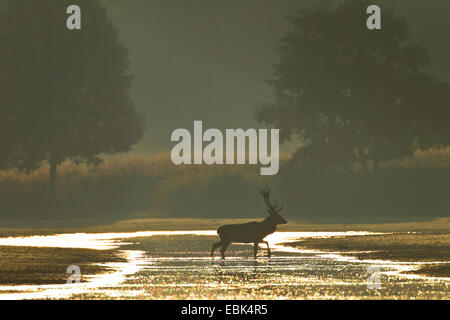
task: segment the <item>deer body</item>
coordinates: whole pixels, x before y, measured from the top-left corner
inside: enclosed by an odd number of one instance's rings
[[[269,216],[261,222],[252,222],[241,224],[237,224],[225,225],[218,228],[217,232],[221,240],[212,246],[211,255],[212,257],[216,248],[221,247],[221,255],[223,260],[225,257],[225,252],[231,242],[240,243],[254,243],[254,256],[256,259],[259,243],[266,243],[268,250],[268,258],[271,254],[268,242],[264,240],[264,238],[275,231],[278,224],[284,224],[288,222],[277,213],[283,208],[277,208],[271,204],[269,199],[270,191],[263,191],[262,194],[269,208],[268,210]]]
[[[225,225],[218,228],[217,232],[220,237],[222,241],[226,241],[242,243],[250,243],[256,240],[260,242],[268,235],[276,231],[276,226],[267,219],[261,222],[251,222],[243,224],[239,224]]]

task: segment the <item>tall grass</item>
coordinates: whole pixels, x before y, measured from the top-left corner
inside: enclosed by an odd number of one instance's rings
[[[48,191],[48,166],[44,165],[28,175],[14,170],[0,171],[0,219],[35,219],[58,218],[62,219],[99,218],[111,219],[135,217],[216,217],[227,218],[264,216],[264,204],[257,192],[258,187],[264,185],[274,186],[273,196],[285,203],[284,214],[288,217],[304,218],[325,217],[372,217],[383,216],[402,217],[409,216],[424,217],[449,216],[450,200],[450,148],[436,150],[418,151],[412,158],[392,161],[383,165],[380,171],[364,173],[349,173],[336,170],[310,170],[298,172],[289,165],[288,158],[282,161],[279,175],[272,177],[259,176],[259,166],[173,166],[169,154],[131,155],[108,157],[99,165],[77,164],[67,161],[58,168],[57,191],[53,206],[54,210],[49,210]]]
[[[410,168],[446,168],[450,167],[450,146],[443,148],[433,148],[426,150],[417,150],[412,157],[402,159],[398,160],[393,160],[385,163],[382,167],[389,168],[395,167]]]
[[[206,187],[214,177],[237,177],[240,183],[256,183],[259,179],[257,168],[245,166],[179,166],[173,165],[168,154],[161,153],[143,156],[133,155],[118,157],[108,157],[99,165],[76,164],[68,161],[58,167],[57,190],[53,206],[54,210],[49,211],[48,186],[48,165],[44,165],[30,174],[21,173],[16,170],[0,171],[0,217],[8,219],[13,218],[33,219],[50,218],[81,218],[86,217],[103,218],[167,216],[180,212],[180,207],[187,195],[179,190],[192,190]]]

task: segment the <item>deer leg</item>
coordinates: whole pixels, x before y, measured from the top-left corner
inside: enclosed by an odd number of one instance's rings
[[[213,244],[211,251],[211,257],[213,257],[215,249],[222,246],[222,241],[220,241],[218,242]]]
[[[271,256],[271,251],[269,245],[270,244],[266,241],[262,241],[263,244],[264,242],[267,246],[268,254],[268,258],[272,257]]]
[[[225,259],[225,252],[228,247],[230,243],[231,242],[223,242],[221,252],[222,259]]]
[[[257,256],[258,248],[259,244],[260,243],[256,242],[254,244],[254,257],[256,260]]]

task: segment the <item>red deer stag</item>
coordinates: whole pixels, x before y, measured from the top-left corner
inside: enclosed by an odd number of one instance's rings
[[[216,248],[221,247],[221,253],[222,259],[225,259],[225,252],[231,242],[244,243],[254,243],[254,256],[256,260],[259,243],[264,243],[267,245],[269,259],[271,254],[268,242],[264,240],[266,236],[275,232],[277,224],[286,224],[287,222],[279,213],[283,208],[283,206],[278,207],[277,203],[272,204],[270,201],[270,189],[265,190],[261,188],[260,192],[263,197],[268,209],[269,216],[261,222],[251,222],[243,224],[239,224],[225,225],[218,228],[217,232],[221,239],[222,240],[212,245],[211,256],[213,257]]]

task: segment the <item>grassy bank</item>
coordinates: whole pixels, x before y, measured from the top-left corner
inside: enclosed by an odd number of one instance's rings
[[[108,250],[103,251],[87,249],[57,248],[49,248],[2,246],[0,252],[0,285],[19,285],[64,284],[71,274],[66,273],[68,266],[73,265],[80,266],[82,283],[86,280],[83,275],[103,274],[110,271],[106,267],[95,265],[110,262],[121,262],[126,261],[116,251]]]

